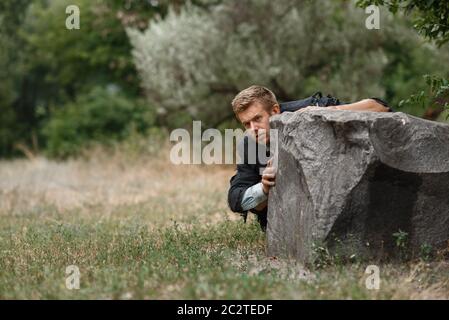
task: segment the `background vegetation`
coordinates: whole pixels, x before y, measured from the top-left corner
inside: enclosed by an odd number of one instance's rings
[[[299,99],[318,91],[334,95],[347,102],[371,96],[383,97],[396,109],[429,119],[445,121],[444,105],[447,101],[447,86],[449,51],[447,45],[447,3],[442,1],[316,1],[298,0],[198,1],[78,0],[2,0],[0,7],[0,157],[42,153],[52,157],[63,158],[80,154],[85,147],[97,143],[111,143],[139,135],[144,136],[177,127],[191,127],[191,120],[203,120],[205,127],[236,127],[229,102],[238,91],[254,83],[265,85],[273,89],[281,101]],[[381,30],[369,30],[364,27],[367,15],[362,8],[372,2],[381,5]],[[65,9],[68,4],[77,4],[81,12],[81,30],[65,29]]]

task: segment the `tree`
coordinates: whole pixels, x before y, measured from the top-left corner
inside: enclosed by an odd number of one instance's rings
[[[185,7],[178,13],[171,11],[164,20],[153,20],[144,32],[129,27],[128,33],[134,48],[133,53],[136,66],[141,76],[143,87],[151,104],[160,106],[160,118],[169,125],[174,126],[170,121],[182,115],[186,119],[201,119],[209,126],[213,126],[225,119],[233,117],[229,102],[238,91],[252,84],[260,84],[272,88],[281,101],[297,99],[311,94],[318,90],[337,96],[344,102],[372,96],[386,96],[386,88],[383,81],[391,79],[387,71],[393,70],[400,63],[393,52],[399,47],[410,48],[419,47],[420,40],[401,18],[392,22],[391,15],[384,13],[382,17],[383,25],[382,32],[367,30],[364,26],[366,14],[351,3],[320,1],[282,0],[278,1],[258,0],[242,1],[230,0],[204,10],[196,7]],[[439,51],[431,49],[426,56],[439,56]],[[410,54],[402,62],[408,63],[415,58]],[[449,69],[441,63],[437,65],[443,70]]]
[[[446,44],[449,40],[449,1],[419,0],[360,0],[356,3],[361,7],[366,7],[370,5],[386,6],[391,12],[396,13],[400,11],[413,16],[414,26],[418,32],[429,40],[434,42],[440,47],[445,46],[446,52],[448,48]],[[413,94],[408,98],[401,101],[399,105],[406,106],[420,106],[424,111],[423,117],[427,119],[433,120],[437,119],[444,110],[449,108],[449,80],[447,79],[448,73],[444,75],[428,74],[424,74],[423,78],[425,79],[428,89]],[[445,118],[449,117],[449,113]]]
[[[0,53],[0,108],[2,115],[0,122],[0,156],[14,153],[14,145],[28,146],[35,141],[43,125],[52,115],[54,111],[75,100],[78,95],[88,93],[92,87],[114,84],[132,98],[140,95],[138,81],[130,52],[131,48],[124,27],[131,26],[144,29],[149,19],[157,14],[164,14],[166,5],[135,0],[72,0],[1,0],[0,5],[0,44],[2,49]],[[81,30],[69,30],[65,28],[66,10],[67,5],[78,5],[81,13]],[[39,135],[40,140],[46,137]]]
[[[78,95],[75,101],[69,103],[56,111],[43,128],[43,133],[46,138],[47,144],[46,152],[48,156],[62,158],[78,155],[83,149],[94,143],[108,144],[112,142],[124,140],[129,137],[144,134],[150,130],[153,123],[153,115],[148,107],[138,99],[131,99],[122,93],[117,91],[117,87],[111,86],[107,88],[94,87],[89,93]]]
[[[16,88],[18,84],[18,80],[23,74],[23,57],[21,49],[23,44],[18,33],[18,30],[25,16],[30,0],[4,0],[0,2],[0,99],[0,155],[11,153],[16,136],[22,127],[18,121],[13,106],[13,102],[17,99],[18,95]]]
[[[449,41],[449,1],[421,0],[358,0],[358,5],[362,7],[366,7],[370,5],[385,6],[393,13],[400,11],[413,15],[415,28],[424,36],[431,40],[435,40],[440,46]]]

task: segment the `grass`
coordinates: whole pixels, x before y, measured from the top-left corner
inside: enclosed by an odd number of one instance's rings
[[[367,263],[332,264],[323,268],[307,270],[296,262],[265,256],[265,236],[253,218],[246,225],[226,207],[226,192],[233,169],[228,167],[174,166],[169,164],[164,154],[129,158],[120,153],[96,152],[89,158],[58,163],[39,158],[34,160],[18,160],[0,163],[0,298],[5,299],[447,299],[449,295],[449,263],[442,261],[379,265],[381,274],[380,290],[368,290],[365,285]],[[66,289],[66,268],[74,264],[80,269],[80,290]]]

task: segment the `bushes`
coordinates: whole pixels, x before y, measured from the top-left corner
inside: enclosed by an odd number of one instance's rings
[[[446,47],[439,49],[423,42],[410,25],[410,21],[400,15],[395,18],[387,12],[381,13],[382,27],[380,31],[367,29],[363,26],[367,17],[365,12],[356,8],[352,2],[288,0],[271,1],[267,0],[253,0],[249,1],[228,0],[206,10],[188,6],[183,7],[179,13],[172,10],[164,19],[153,19],[144,32],[134,28],[126,29],[132,45],[135,64],[142,80],[142,86],[150,103],[160,106],[167,125],[174,128],[172,115],[182,112],[193,119],[203,121],[206,127],[212,127],[234,117],[229,103],[240,90],[253,84],[264,85],[272,89],[280,101],[299,99],[320,91],[337,96],[341,101],[350,102],[373,96],[385,98],[396,111],[399,102],[425,85],[421,75],[428,73],[445,77],[449,72]],[[424,112],[408,106],[404,111],[419,115]]]
[[[94,87],[105,86],[110,83],[117,84],[130,97],[140,97],[139,81],[132,61],[131,48],[124,27],[129,26],[144,28],[148,20],[158,13],[163,15],[169,4],[136,0],[0,0],[0,157],[21,155],[16,145],[37,152],[36,141],[42,147],[45,143],[44,138],[36,132],[55,114],[48,109],[56,105],[60,109],[72,102],[80,95]],[[81,30],[66,30],[64,21],[68,16],[65,12],[67,5],[77,5],[80,9]]]
[[[131,135],[147,133],[149,128],[154,124],[155,115],[152,109],[139,100],[129,98],[112,87],[105,88],[96,87],[89,92],[81,95],[72,103],[67,104],[56,110],[51,118],[45,125],[42,131],[43,135],[47,142],[47,154],[52,157],[64,158],[78,154],[80,150],[96,142],[107,144],[113,141],[122,141]]]

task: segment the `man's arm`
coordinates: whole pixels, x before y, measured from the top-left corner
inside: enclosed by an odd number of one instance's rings
[[[320,108],[324,107],[328,108],[332,110],[341,110],[360,111],[383,112],[392,112],[393,110],[389,107],[387,103],[380,99],[376,98],[368,98],[354,103],[333,105],[328,103],[336,102],[339,103],[339,100],[337,99],[323,101],[319,101],[316,106],[312,105],[307,107],[300,108],[295,112],[302,112],[310,110],[320,109]]]
[[[231,178],[230,183],[230,187],[228,193],[228,204],[230,208],[233,212],[238,212],[244,214],[249,210],[242,208],[243,200],[246,190],[260,182],[260,177],[257,166],[253,164],[249,164],[248,157],[249,148],[248,145],[248,137],[244,137],[244,139],[238,144],[237,150],[239,158],[243,160],[242,163],[237,164],[237,171],[235,175]]]
[[[248,188],[245,192],[242,201],[242,209],[245,210],[255,209],[256,211],[260,211],[264,209],[266,207],[267,199],[267,194],[264,192],[262,183],[260,182]]]
[[[234,212],[244,213],[248,211],[248,208],[243,208],[243,201],[246,191],[251,187],[255,185],[260,182],[260,178],[258,174],[247,165],[242,164],[237,166],[237,173],[231,178],[230,183],[230,187],[228,193],[228,204],[231,210]]]
[[[247,139],[243,139],[243,145],[244,149],[239,148],[239,152],[243,152],[244,163],[237,165],[237,172],[231,179],[230,184],[230,188],[228,192],[228,203],[231,210],[235,212],[245,213],[250,210],[255,213],[254,211],[262,211],[267,205],[268,194],[271,187],[275,185],[275,170],[272,166],[272,162],[271,158],[267,163],[267,166],[262,173],[262,177],[260,177],[257,165],[250,165],[246,163],[248,150],[246,147]]]
[[[340,110],[361,111],[383,112],[389,112],[391,109],[384,104],[381,104],[377,99],[373,99],[372,98],[368,99],[364,99],[360,101],[354,103],[328,107],[328,108],[333,109]]]
[[[262,182],[257,183],[251,186],[246,186],[246,190],[244,190],[245,186],[242,186],[243,194],[241,198],[241,210],[237,210],[238,212],[251,210],[258,211],[262,211],[267,206],[269,189],[275,184],[275,175],[272,167],[268,166],[264,171],[262,178]]]

